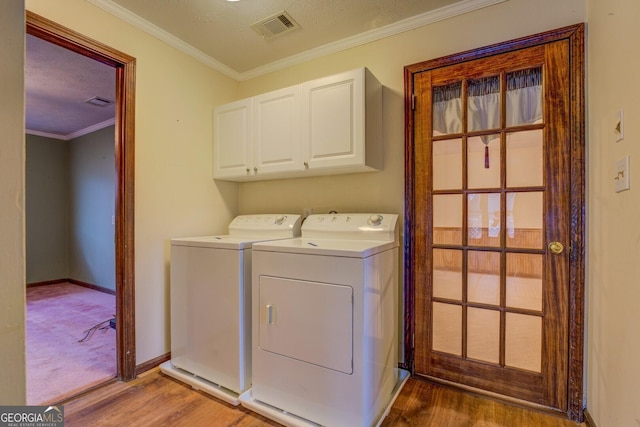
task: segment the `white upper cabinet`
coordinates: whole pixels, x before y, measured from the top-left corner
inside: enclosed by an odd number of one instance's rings
[[[253,97],[254,112],[253,173],[259,175],[303,170],[300,141],[301,95],[300,86],[296,86]]]
[[[310,172],[325,173],[353,172],[377,170],[382,169],[382,89],[380,84],[366,68],[351,71],[308,82],[302,85],[304,118],[302,125],[306,164]]]
[[[253,167],[252,157],[253,141],[253,99],[245,99],[221,106],[215,110],[214,117],[214,178],[221,179],[228,179],[248,175]]]
[[[366,68],[360,68],[221,106],[215,110],[214,149],[214,179],[243,181],[382,170],[382,86]]]

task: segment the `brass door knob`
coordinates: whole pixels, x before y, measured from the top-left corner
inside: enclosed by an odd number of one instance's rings
[[[556,255],[562,253],[564,249],[564,245],[562,243],[555,241],[548,244],[548,247],[551,252]]]

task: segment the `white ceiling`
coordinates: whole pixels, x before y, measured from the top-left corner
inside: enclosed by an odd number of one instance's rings
[[[115,69],[109,66],[33,36],[27,34],[26,41],[25,91],[25,102],[26,106],[25,125],[28,133],[67,140],[114,123],[115,111],[114,104],[104,107],[92,106],[83,101],[96,96],[115,102]]]
[[[237,80],[245,80],[323,55],[358,45],[507,0],[241,0],[233,2],[222,0],[86,0],[193,56],[221,72]],[[95,107],[82,102],[94,96],[115,100],[115,72],[113,68],[33,37],[27,36],[26,96],[26,127],[29,132],[67,139],[108,124],[114,117],[114,107]],[[301,28],[268,39],[263,38],[250,25],[283,11],[287,12]]]

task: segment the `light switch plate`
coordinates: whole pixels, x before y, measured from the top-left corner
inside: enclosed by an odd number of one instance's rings
[[[629,155],[628,155],[617,161],[616,160],[615,169],[615,174],[616,174],[614,178],[615,182],[615,191],[619,192],[631,189],[630,188],[630,177],[629,175],[630,159]]]

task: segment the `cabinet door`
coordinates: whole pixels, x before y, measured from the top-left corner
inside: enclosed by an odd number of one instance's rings
[[[303,121],[303,136],[308,152],[305,153],[309,169],[338,167],[360,165],[365,163],[364,143],[365,131],[364,108],[364,69],[359,69],[311,81],[302,85],[305,117]]]
[[[250,174],[253,168],[252,159],[253,129],[252,124],[253,104],[252,99],[244,99],[216,108],[214,115],[214,178],[244,177]]]
[[[300,131],[300,86],[293,86],[254,97],[254,137],[253,154],[254,168],[252,172],[258,175],[273,173],[296,171],[302,170]]]

